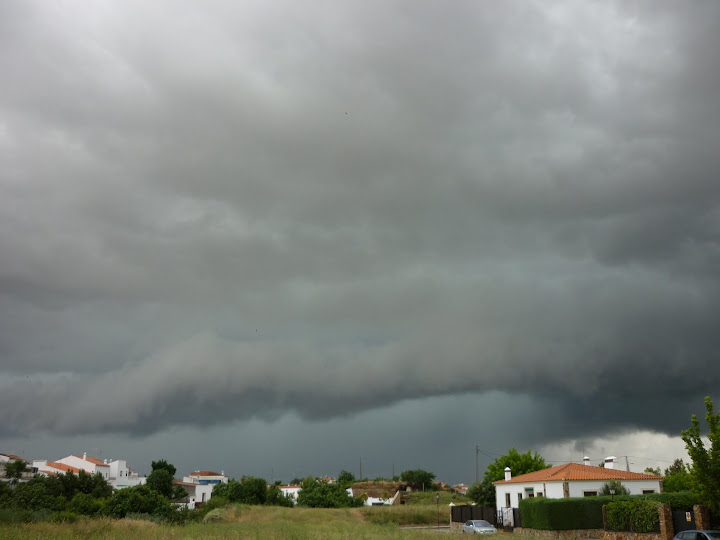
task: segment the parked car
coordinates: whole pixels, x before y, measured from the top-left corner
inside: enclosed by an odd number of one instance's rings
[[[673,540],[720,540],[720,530],[688,530],[679,532],[675,535]]]
[[[497,529],[491,524],[487,521],[483,520],[468,520],[462,527],[462,532],[468,534],[483,534],[481,535],[497,534]]]

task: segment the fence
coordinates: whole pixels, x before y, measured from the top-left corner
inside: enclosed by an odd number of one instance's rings
[[[451,521],[457,523],[463,523],[472,520],[485,520],[497,527],[497,513],[495,507],[463,506],[453,506],[451,509]]]

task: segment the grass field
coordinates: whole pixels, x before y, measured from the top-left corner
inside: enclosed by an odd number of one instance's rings
[[[369,507],[349,509],[315,509],[233,505],[212,512],[216,520],[182,526],[160,525],[145,520],[132,520],[88,519],[69,524],[38,523],[0,527],[0,539],[71,539],[82,538],[143,540],[148,539],[246,539],[269,540],[292,539],[317,539],[324,540],[355,539],[376,540],[390,538],[402,539],[430,538],[458,538],[462,535],[443,533],[433,530],[404,530],[398,525],[411,524],[423,512],[432,511],[436,517],[436,509],[407,506],[387,507]],[[504,540],[512,540],[511,535],[499,535]],[[446,517],[440,524],[447,525],[448,521]]]

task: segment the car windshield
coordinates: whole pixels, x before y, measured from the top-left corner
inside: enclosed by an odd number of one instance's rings
[[[488,522],[484,520],[475,520],[477,521],[473,521],[473,525],[477,527],[492,527],[492,525]]]

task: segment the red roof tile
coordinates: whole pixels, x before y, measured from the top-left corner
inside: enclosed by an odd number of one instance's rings
[[[221,474],[213,471],[205,470],[201,470],[203,471],[197,471],[193,472],[188,476],[222,476]]]
[[[503,480],[492,482],[496,485],[502,484],[559,481],[571,480],[575,481],[586,480],[659,480],[664,477],[642,473],[638,473],[574,463],[568,463],[566,464],[557,466],[513,477],[509,481]]]
[[[78,473],[80,472],[80,469],[75,467],[56,462],[48,462],[47,465],[49,467],[67,472],[69,471],[77,474]]]
[[[87,461],[96,465],[104,466],[108,466],[109,468],[109,464],[105,463],[104,462],[104,461],[98,458],[89,456],[85,456],[85,461]],[[81,456],[74,456],[80,459],[84,458]]]
[[[1,455],[9,458],[13,460],[19,460],[28,463],[27,461],[20,457],[15,455],[3,453]]]

